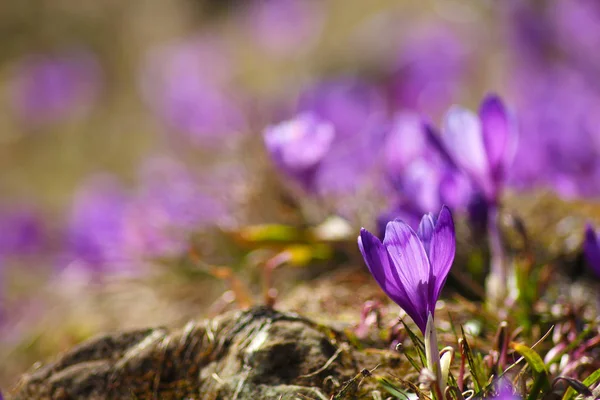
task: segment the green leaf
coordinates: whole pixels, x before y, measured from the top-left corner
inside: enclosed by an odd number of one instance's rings
[[[588,376],[582,383],[589,388],[591,386],[599,381],[600,381],[600,369],[598,369]],[[563,397],[563,400],[573,400],[577,394],[577,392],[571,387],[569,387],[565,393]]]
[[[395,377],[393,378],[409,389],[411,392],[408,391],[399,387],[385,378],[380,376],[375,376],[375,379],[391,394],[395,396],[399,399],[405,400],[409,399],[410,394],[413,393],[417,395],[419,399],[424,400],[431,400],[431,398],[422,391],[420,389],[418,386],[411,382]]]
[[[408,393],[403,389],[398,387],[391,382],[387,379],[383,377],[376,377],[376,379],[384,388],[388,393],[394,396],[398,399],[407,400],[410,398]]]
[[[476,393],[477,392],[481,391],[483,387],[483,379],[480,375],[481,368],[480,365],[481,361],[482,360],[478,359],[478,363],[476,363],[471,349],[466,338],[464,330],[462,326],[461,327],[462,340],[464,351],[471,374],[475,388]]]
[[[528,400],[536,399],[540,390],[549,390],[550,384],[548,377],[548,371],[542,359],[536,351],[520,343],[511,342],[510,346],[523,357],[534,372],[534,382],[531,388],[528,396]]]
[[[302,234],[296,227],[279,224],[262,224],[260,225],[254,225],[243,227],[237,232],[240,238],[248,242],[292,242],[301,239]]]
[[[523,344],[511,342],[510,346],[522,356],[523,356],[534,372],[541,374],[547,374],[548,372],[544,363],[542,359],[536,351],[530,348]]]
[[[411,356],[406,352],[403,353],[408,360],[409,362],[417,372],[420,372],[423,367],[423,365],[419,365],[413,357]]]
[[[406,331],[414,345],[423,367],[427,364],[425,351],[425,347],[424,343],[408,326],[402,319],[401,321],[404,326]]]

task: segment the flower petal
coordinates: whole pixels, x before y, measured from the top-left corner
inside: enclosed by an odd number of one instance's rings
[[[417,234],[419,237],[428,256],[429,256],[431,238],[434,231],[435,225],[435,216],[431,213],[423,215],[418,228]]]
[[[434,287],[430,300],[434,304],[436,303],[442,288],[446,280],[454,259],[456,246],[454,225],[452,216],[448,207],[443,206],[438,217],[431,240],[430,247],[430,258],[431,266],[435,280]]]
[[[458,165],[471,176],[488,196],[495,196],[493,184],[491,180],[489,163],[482,135],[482,126],[479,117],[474,113],[466,109],[454,105],[448,112],[445,117],[442,139],[448,151]]]
[[[386,228],[386,234],[383,242],[396,269],[400,281],[403,285],[407,295],[413,306],[412,310],[404,309],[423,330],[425,326],[428,312],[432,312],[431,305],[427,300],[430,289],[428,287],[431,274],[431,269],[427,255],[421,242],[414,230],[404,222],[396,220],[389,222]]]
[[[592,226],[589,223],[586,227],[585,236],[583,247],[585,256],[589,265],[594,273],[600,278],[600,244],[596,233]]]
[[[507,164],[511,162],[514,157],[516,150],[516,143],[517,139],[516,126],[501,99],[495,95],[489,95],[482,102],[479,112],[482,126],[483,140],[489,163],[492,176],[498,182],[503,180]]]
[[[415,160],[423,156],[428,146],[427,138],[422,119],[418,113],[414,112],[400,112],[394,118],[393,125],[387,136],[385,143],[384,153],[387,172],[392,175],[401,174],[404,169]]]
[[[309,113],[299,114],[299,115],[293,119],[268,128],[265,132],[264,137],[265,144],[270,153],[278,157],[282,167],[294,170],[303,170],[314,166],[322,160],[329,150],[335,135],[335,132],[332,124],[321,120]]]
[[[362,228],[358,240],[358,245],[362,255],[369,270],[381,288],[390,298],[404,309],[409,310],[412,306],[402,283],[399,278],[396,268],[392,264],[390,258],[386,249],[379,239],[368,231]]]

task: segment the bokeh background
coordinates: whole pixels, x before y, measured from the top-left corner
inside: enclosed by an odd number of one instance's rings
[[[98,332],[159,324],[170,325],[222,311],[232,301],[231,288],[237,285],[230,272],[250,286],[250,298],[261,291],[256,265],[270,252],[254,245],[261,235],[278,238],[324,222],[332,214],[343,218],[326,226],[330,234],[354,238],[360,226],[375,227],[378,216],[398,203],[398,194],[385,182],[394,123],[418,114],[439,128],[447,109],[455,103],[476,110],[481,99],[490,92],[499,94],[515,114],[521,136],[507,183],[511,191],[547,190],[566,198],[595,198],[600,192],[600,81],[600,4],[592,0],[516,1],[425,0],[420,2],[391,0],[156,0],[134,1],[15,0],[0,2],[0,361],[0,387],[9,387],[26,368]],[[308,111],[331,122],[337,137],[324,147],[334,152],[320,175],[309,182],[282,167],[265,146],[265,132]],[[314,272],[295,272],[278,284],[281,291]],[[418,185],[436,181],[425,171],[414,178]],[[305,155],[327,151],[315,145]],[[289,134],[306,126],[296,121]],[[331,268],[332,262],[321,262],[318,268]],[[411,139],[397,145],[410,147]]]

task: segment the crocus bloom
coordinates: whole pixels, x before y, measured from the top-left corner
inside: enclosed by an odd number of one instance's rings
[[[433,317],[436,303],[449,272],[455,255],[455,235],[453,219],[449,209],[444,205],[437,218],[431,214],[424,215],[416,232],[404,221],[396,220],[388,222],[383,242],[363,228],[358,239],[359,248],[370,271],[384,292],[410,316],[425,335],[429,315]]]
[[[596,232],[590,224],[587,224],[585,232],[585,237],[584,241],[583,246],[584,253],[588,263],[594,273],[600,278],[600,242],[598,236]]]
[[[264,137],[266,147],[277,166],[282,169],[285,173],[299,181],[305,189],[312,189],[314,184],[314,177],[317,167],[330,149],[335,133],[333,125],[326,121],[322,120],[310,113],[302,113],[295,118],[267,128]]]
[[[299,99],[298,112],[303,113],[308,112],[332,124],[335,132],[329,151],[322,160],[314,177],[314,191],[326,195],[336,195],[356,193],[358,189],[371,183],[370,175],[379,160],[379,154],[382,148],[381,144],[385,134],[386,122],[384,118],[385,101],[375,86],[349,76],[342,76],[318,84],[304,92]]]
[[[514,393],[513,389],[509,381],[502,379],[498,385],[498,390],[496,396],[493,397],[493,399],[498,400],[519,400],[522,398],[515,394]]]
[[[413,228],[417,229],[421,215],[439,209],[444,203],[454,210],[467,208],[474,194],[469,180],[462,171],[458,169],[442,146],[437,135],[432,128],[419,114],[411,112],[401,112],[396,115],[391,129],[386,138],[384,149],[384,157],[387,177],[394,190],[394,196],[400,197],[394,201],[394,208],[380,217],[380,221],[384,223],[399,217]]]
[[[480,190],[487,207],[487,222],[491,270],[486,283],[488,299],[493,306],[499,306],[506,301],[508,275],[502,240],[498,224],[498,204],[500,195],[506,180],[506,172],[508,167],[512,162],[516,150],[517,132],[513,119],[499,97],[492,94],[483,100],[478,115],[468,110],[455,106],[450,109],[446,115],[442,138],[447,150],[458,166],[465,171]]]
[[[517,130],[512,117],[498,96],[490,95],[483,100],[478,115],[466,109],[456,106],[452,107],[446,115],[444,128],[442,132],[442,139],[448,151],[455,161],[471,178],[479,187],[488,201],[495,204],[502,189],[505,179],[506,171],[513,159],[516,150],[517,138]]]

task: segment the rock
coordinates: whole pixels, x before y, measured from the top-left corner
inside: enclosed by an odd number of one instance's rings
[[[19,400],[48,399],[242,399],[329,399],[346,382],[359,374],[362,368],[381,364],[381,359],[367,361],[349,345],[344,335],[314,323],[295,314],[284,313],[261,307],[245,311],[232,312],[204,322],[190,322],[181,329],[173,330],[159,328],[101,335],[72,349],[50,364],[35,367],[22,377],[10,398]]]

